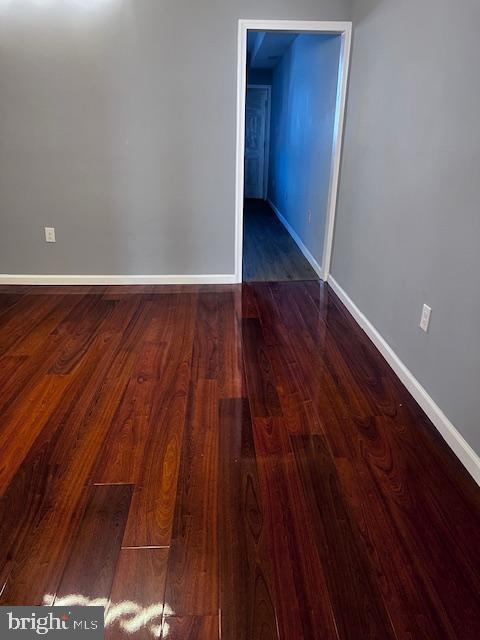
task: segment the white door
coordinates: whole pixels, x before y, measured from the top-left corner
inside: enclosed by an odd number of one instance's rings
[[[266,145],[268,134],[267,128],[268,124],[269,93],[267,87],[248,87],[246,97],[245,145],[245,198],[266,198],[266,188],[267,152]]]

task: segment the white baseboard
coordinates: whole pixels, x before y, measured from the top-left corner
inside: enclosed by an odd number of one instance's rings
[[[269,199],[266,200],[282,224],[291,236],[305,257],[319,277],[321,279],[323,279],[323,270],[317,261],[304,244],[299,236],[283,215],[280,212],[274,203]]]
[[[0,274],[0,285],[141,285],[148,284],[152,285],[187,284],[232,284],[238,281],[235,274],[180,275],[44,275],[22,274]]]
[[[426,414],[475,481],[480,485],[480,458],[470,446],[416,378],[368,319],[360,310],[334,278],[330,275],[328,279],[329,284],[357,322],[372,341],[395,372],[401,381]]]

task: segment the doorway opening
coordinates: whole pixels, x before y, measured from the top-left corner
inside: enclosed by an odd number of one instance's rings
[[[327,279],[329,273],[338,185],[351,36],[351,23],[240,20],[238,44],[237,147],[236,186],[236,281]]]

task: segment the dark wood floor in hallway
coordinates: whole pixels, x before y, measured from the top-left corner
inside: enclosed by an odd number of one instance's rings
[[[414,401],[326,284],[309,282],[207,287],[1,288],[0,293],[0,522],[0,584],[2,604],[103,604],[106,608],[107,638],[168,638],[172,640],[247,640],[480,639],[480,492]]]
[[[244,206],[243,280],[247,282],[268,281],[295,281],[318,280],[318,276],[302,253],[292,237],[277,217],[267,202],[257,199],[246,199]]]

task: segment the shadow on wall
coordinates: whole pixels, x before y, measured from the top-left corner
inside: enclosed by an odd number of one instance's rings
[[[358,1],[353,3],[353,9],[354,23],[357,24],[362,21],[366,18],[376,10],[378,6],[384,2],[384,0],[363,0],[359,3]]]

